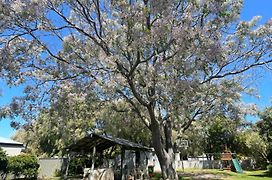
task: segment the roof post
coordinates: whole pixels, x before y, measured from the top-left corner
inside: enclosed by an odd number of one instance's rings
[[[94,170],[95,160],[96,150],[96,146],[93,147],[92,159],[92,163],[91,170],[93,171]]]
[[[68,179],[69,168],[71,157],[70,158],[70,154],[68,151],[67,158],[67,159],[65,171],[64,179]]]
[[[124,164],[123,161],[124,161],[125,155],[125,150],[122,146],[121,149],[121,180],[125,180],[124,167],[123,168]]]

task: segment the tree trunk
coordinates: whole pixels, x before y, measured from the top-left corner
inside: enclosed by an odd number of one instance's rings
[[[160,128],[159,121],[155,119],[154,111],[152,111],[149,107],[149,112],[151,120],[151,121],[152,141],[154,149],[159,161],[161,169],[162,177],[163,179],[174,180],[178,180],[178,178],[174,165],[174,152],[172,146],[172,131],[171,126],[167,125],[166,126],[164,131],[166,142],[164,147],[164,145],[162,141]]]

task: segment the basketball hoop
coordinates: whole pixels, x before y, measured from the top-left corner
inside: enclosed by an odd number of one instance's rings
[[[181,151],[188,148],[188,140],[178,139],[176,141],[176,145],[178,150]],[[183,172],[184,172],[184,168],[183,159],[181,159]]]
[[[188,147],[188,140],[178,139],[176,141],[177,148],[182,149],[187,149]]]

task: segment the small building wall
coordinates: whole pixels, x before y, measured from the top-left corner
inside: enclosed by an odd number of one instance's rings
[[[67,162],[67,158],[40,158],[38,161],[39,165],[40,165],[38,177],[43,178],[48,177],[46,178],[54,177],[56,175],[56,171],[59,171],[64,172],[68,161]]]
[[[0,144],[0,148],[1,148],[5,151],[8,156],[14,156],[19,155],[22,151],[23,149],[24,151],[24,147],[20,145],[14,145],[4,144]]]
[[[136,164],[135,163],[136,155],[135,157],[135,153],[136,152],[127,150],[126,149],[124,158],[123,162],[124,161],[123,163],[124,167],[125,167],[130,170],[131,169],[135,168]]]

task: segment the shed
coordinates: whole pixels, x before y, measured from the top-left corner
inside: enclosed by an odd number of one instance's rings
[[[137,153],[142,152],[150,152],[153,150],[150,148],[130,141],[125,139],[120,138],[116,138],[108,135],[102,135],[94,133],[92,133],[79,140],[75,143],[69,146],[67,149],[69,153],[86,154],[92,154],[93,160],[91,170],[94,170],[94,165],[95,157],[97,152],[102,152],[105,150],[115,146],[120,146],[121,148],[121,158],[120,173],[121,177],[117,178],[124,179],[124,176],[128,175],[128,169],[127,171],[128,166],[123,163],[126,161],[124,161],[126,157],[126,151],[133,152],[135,152],[135,157],[137,157]],[[145,168],[147,171],[147,156],[145,159]],[[131,156],[131,152],[129,156],[127,155],[130,159]],[[137,158],[134,159],[135,162]]]
[[[85,153],[89,153],[93,152],[93,148],[95,147],[97,152],[100,152],[113,146],[118,145],[122,147],[123,149],[128,150],[133,150],[148,151],[152,151],[152,149],[142,145],[129,141],[125,139],[119,138],[115,138],[111,136],[105,135],[101,135],[93,133],[79,140],[74,144],[71,145],[67,148],[69,152]]]

